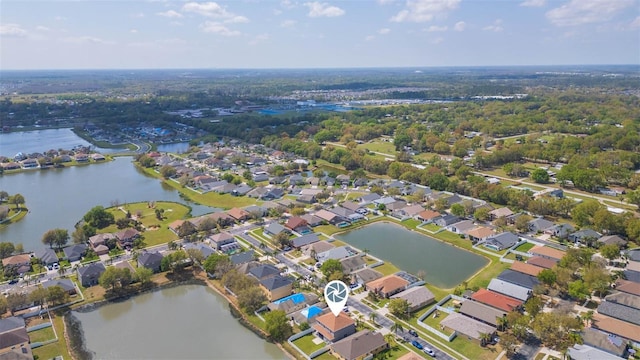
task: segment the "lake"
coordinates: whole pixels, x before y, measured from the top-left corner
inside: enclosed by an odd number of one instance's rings
[[[97,148],[85,140],[79,137],[69,128],[62,128],[58,129],[49,129],[20,132],[0,133],[0,155],[9,157],[13,157],[20,152],[26,154],[38,152],[41,153],[53,149],[60,149],[69,150],[78,145],[87,146],[91,146],[97,151],[104,153],[122,151],[122,149],[109,149]]]
[[[438,287],[448,289],[456,286],[469,278],[489,262],[486,258],[407,229],[399,225],[385,222],[380,222],[334,236],[338,239],[362,250],[367,248],[372,255],[390,262],[403,270],[415,275],[421,270],[426,273],[425,281]]]
[[[74,229],[74,225],[93,207],[97,205],[108,207],[115,201],[120,203],[146,201],[171,201],[183,203],[192,207],[192,215],[196,216],[212,212],[217,209],[183,201],[178,191],[145,174],[134,166],[132,157],[119,157],[112,161],[96,164],[90,164],[59,169],[33,170],[0,176],[0,188],[10,194],[21,193],[25,198],[29,212],[23,219],[0,230],[0,240],[23,244],[27,252],[44,246],[41,241],[42,236],[48,229],[59,228],[68,229],[70,234]]]
[[[188,142],[177,142],[179,143],[158,144],[157,147],[157,151],[160,152],[166,152],[180,154],[185,152],[188,150],[190,146]]]
[[[85,347],[95,353],[96,359],[286,359],[285,354],[275,345],[261,339],[231,316],[228,304],[224,298],[209,288],[201,285],[183,285],[144,294],[127,300],[102,306],[95,310],[85,313],[71,312],[81,322],[85,340]]]

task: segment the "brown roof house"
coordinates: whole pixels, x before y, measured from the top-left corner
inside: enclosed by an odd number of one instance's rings
[[[409,311],[413,312],[435,301],[435,297],[433,293],[427,288],[423,286],[415,286],[401,292],[397,294],[392,296],[391,298],[398,298],[407,300],[409,304]]]
[[[336,317],[332,312],[316,317],[316,323],[312,326],[317,332],[318,336],[323,339],[332,342],[339,341],[356,332],[355,322],[346,314],[342,312]]]
[[[370,282],[366,284],[366,290],[372,291],[385,298],[387,298],[400,292],[404,290],[409,283],[408,281],[396,275],[392,274]]]
[[[123,230],[116,233],[116,236],[118,240],[118,244],[119,244],[121,248],[129,248],[133,247],[133,243],[135,239],[137,239],[140,235],[140,234],[136,229],[132,228],[128,228]]]
[[[372,356],[389,348],[389,344],[385,340],[382,334],[376,332],[372,332],[368,330],[363,330],[355,334],[339,341],[338,341],[331,345],[331,353],[339,359],[344,360],[359,360],[372,357]]]
[[[563,251],[546,246],[535,246],[527,252],[533,255],[555,260],[560,260],[566,253]]]
[[[251,215],[246,211],[242,209],[238,208],[233,208],[229,210],[228,209],[227,214],[237,221],[241,222],[245,221],[250,218]]]
[[[0,359],[14,359],[18,360],[23,359],[33,359],[30,343],[30,339],[25,326],[25,322],[23,318],[15,317],[8,317],[10,318],[0,319]]]
[[[5,271],[11,268],[15,269],[17,274],[23,274],[27,272],[31,269],[31,257],[27,254],[16,255],[12,256],[2,259],[2,264]]]

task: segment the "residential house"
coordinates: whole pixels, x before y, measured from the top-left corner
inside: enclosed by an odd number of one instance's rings
[[[77,268],[78,275],[78,279],[83,287],[89,287],[98,284],[98,280],[101,274],[106,270],[104,265],[100,262],[95,262],[82,267]]]
[[[603,352],[609,356],[617,356],[619,358],[625,355],[627,348],[626,342],[621,338],[607,334],[598,330],[591,328],[584,328],[580,334],[584,345],[594,348],[601,352]],[[599,356],[597,357],[592,357],[589,359],[606,359],[605,357]]]
[[[546,258],[539,256],[534,256],[527,259],[526,263],[544,269],[550,269],[554,267],[557,263],[559,261],[556,259],[552,259]]]
[[[351,277],[354,284],[359,284],[364,286],[365,284],[381,278],[384,276],[379,272],[370,268],[365,268],[354,272]]]
[[[71,262],[78,261],[84,256],[88,247],[84,244],[75,244],[67,247],[63,248],[63,251],[67,260]]]
[[[313,227],[321,225],[323,221],[322,219],[314,215],[309,214],[306,214],[301,216],[301,218],[305,220],[309,226]]]
[[[254,188],[248,185],[243,183],[244,184],[237,185],[236,188],[231,191],[231,195],[236,196],[241,196],[245,195]]]
[[[326,241],[318,241],[308,245],[303,246],[301,249],[304,255],[314,259],[318,256],[316,255],[334,248],[334,245]]]
[[[566,223],[561,223],[563,224],[557,224],[545,230],[544,229],[544,233],[558,238],[565,239],[569,236],[569,234],[575,231],[574,227],[570,224]]]
[[[463,198],[461,196],[457,194],[453,194],[453,195],[447,198],[446,199],[447,206],[450,207],[454,204],[460,203],[463,202]]]
[[[456,234],[464,234],[468,231],[473,229],[477,226],[470,220],[463,220],[446,226],[445,229],[452,232]]]
[[[249,219],[251,215],[246,211],[240,208],[235,208],[235,207],[227,211],[227,214],[233,218],[235,220],[239,222],[243,222]]]
[[[204,217],[208,217],[215,221],[218,224],[223,227],[229,226],[233,224],[234,222],[234,218],[233,218],[225,212],[214,212],[214,213],[203,216],[204,219]]]
[[[330,259],[338,260],[343,259],[349,257],[353,255],[353,250],[346,246],[339,246],[341,247],[336,247],[324,252],[317,254],[317,261],[322,263]]]
[[[293,174],[288,178],[289,185],[301,185],[305,184],[306,180],[305,179],[302,175],[298,174]]]
[[[483,226],[479,226],[467,231],[465,233],[473,243],[486,240],[491,237],[495,235],[495,233],[493,229]]]
[[[409,312],[414,312],[434,302],[435,300],[435,296],[429,289],[424,286],[415,286],[400,292],[390,297],[395,300],[396,298],[403,299],[407,301],[409,305]]]
[[[396,275],[391,274],[370,282],[366,284],[366,289],[375,293],[382,297],[387,298],[400,292],[404,290],[409,285],[408,281]]]
[[[351,318],[350,316],[342,312],[337,316],[330,312],[316,318],[316,322],[313,326],[314,330],[316,330],[318,336],[326,341],[333,342],[339,341],[356,332],[355,322]]]
[[[529,250],[528,253],[534,256],[538,256],[559,261],[565,254],[564,251],[553,248],[546,246],[535,246]]]
[[[396,200],[396,199],[392,197],[388,196],[384,197],[379,197],[379,198],[372,201],[375,206],[378,207],[381,205],[383,205],[386,207],[391,204],[397,201]]]
[[[456,223],[462,220],[458,217],[450,214],[444,214],[432,220],[432,222],[438,226],[443,227],[445,227]]]
[[[405,201],[401,200],[397,200],[385,206],[388,211],[394,212],[403,208],[407,206],[407,204]]]
[[[639,309],[619,303],[611,301],[604,301],[598,306],[597,311],[598,313],[604,315],[620,320],[636,325],[640,325],[640,309]],[[627,294],[625,295],[634,296]]]
[[[107,255],[108,254],[110,250],[109,249],[106,245],[99,245],[93,249],[97,256]]]
[[[394,212],[402,217],[404,217],[415,218],[426,209],[418,204],[413,204],[415,205],[406,206]]]
[[[119,269],[128,269],[132,275],[133,273],[134,275],[135,270],[131,264],[130,265],[129,261],[124,260],[126,261],[121,261],[117,263],[113,264],[113,266]]]
[[[591,241],[596,241],[603,235],[591,229],[583,229],[576,232],[572,233],[568,235],[568,240],[575,243],[579,242],[583,243],[587,243]]]
[[[97,234],[89,238],[89,244],[94,250],[97,246],[102,245],[107,245],[107,243],[112,241],[115,240],[117,241],[116,235],[111,233],[104,233],[100,234]]]
[[[25,326],[25,320],[20,317],[16,317],[12,316],[4,319],[0,319],[0,359],[13,360],[32,359],[34,358],[31,350],[30,339]]]
[[[358,270],[365,268],[367,264],[363,257],[360,255],[350,256],[339,260],[342,266],[344,274],[350,274]]]
[[[640,326],[621,320],[597,313],[595,313],[591,322],[591,327],[600,331],[617,336],[636,344],[640,344]]]
[[[61,279],[50,279],[46,281],[42,282],[42,287],[46,289],[51,288],[49,287],[57,286],[61,287],[64,291],[70,295],[74,295],[77,291],[75,286],[71,280],[69,279],[63,278],[59,278]]]
[[[356,360],[372,358],[375,354],[379,353],[389,348],[389,344],[385,341],[384,336],[380,333],[367,330],[363,330],[337,342],[331,345],[331,354],[341,360]]]
[[[502,217],[506,218],[513,215],[514,214],[510,209],[506,207],[502,207],[502,208],[495,209],[489,212],[490,220],[492,221]]]
[[[313,204],[317,202],[315,195],[301,195],[295,200],[297,201],[304,204]]]
[[[192,249],[194,249],[200,251],[205,259],[209,258],[208,257],[216,252],[213,248],[203,243],[185,243],[182,245],[185,250]]]
[[[364,195],[358,199],[362,207],[372,203],[377,200],[381,198],[381,197],[379,194],[375,193],[369,193],[371,194]]]
[[[122,248],[129,248],[133,247],[134,241],[141,235],[136,229],[132,228],[127,228],[116,233],[116,237],[119,245]]]
[[[138,257],[137,264],[138,262],[138,267],[143,267],[151,270],[155,273],[160,272],[161,268],[161,263],[163,258],[162,254],[156,251],[153,252],[148,251],[141,253]]]
[[[350,210],[340,206],[337,206],[328,210],[332,212],[340,217],[345,219],[349,219],[352,215],[356,214],[355,211]]]
[[[564,193],[562,189],[558,189],[548,188],[534,193],[533,196],[536,199],[543,196],[548,196],[556,198],[560,198],[559,199],[564,197]]]
[[[628,280],[618,279],[615,283],[614,285],[615,289],[621,292],[628,293],[634,295],[640,296],[640,283],[633,282]]]
[[[271,302],[267,305],[268,309],[272,311],[280,310],[285,312],[285,314],[290,314],[310,306],[317,303],[319,298],[316,294],[312,293],[298,293],[288,297],[288,299]],[[306,320],[307,318],[303,319]]]
[[[472,300],[492,307],[500,310],[507,313],[515,310],[522,306],[524,302],[521,300],[517,299],[489,290],[482,288],[472,294],[471,298]]]
[[[293,248],[299,249],[303,247],[314,243],[319,241],[320,240],[317,234],[315,233],[309,233],[293,239],[291,243]]]
[[[253,250],[249,250],[231,255],[229,259],[234,266],[237,266],[248,263],[254,260],[255,256],[255,254]]]
[[[329,223],[333,225],[334,225],[342,221],[343,221],[338,215],[332,212],[328,211],[324,209],[321,209],[315,213],[315,217],[316,216]]]
[[[269,264],[263,264],[250,270],[249,274],[255,277],[256,279],[261,280],[271,277],[275,276],[279,276],[280,272],[278,268],[273,265]]]
[[[609,235],[605,236],[602,236],[596,241],[600,244],[605,245],[614,244],[621,248],[622,248],[626,247],[627,243],[628,242],[620,237],[621,236],[615,235]]]
[[[282,225],[278,223],[274,222],[266,226],[265,227],[263,233],[268,236],[276,236],[280,234],[281,233],[290,233],[290,230],[286,228]]]
[[[517,285],[533,290],[534,287],[540,284],[540,283],[537,277],[526,274],[508,269],[507,269],[500,273],[497,277],[497,279],[509,282],[513,284]]]
[[[487,287],[487,289],[504,295],[524,301],[528,300],[532,293],[531,289],[514,284],[500,279],[496,278],[492,279]]]
[[[516,261],[511,264],[510,270],[519,272],[533,276],[537,276],[543,269],[542,267],[534,266],[536,265],[528,264],[520,261]]]
[[[272,301],[291,295],[293,288],[293,280],[289,277],[285,277],[278,275],[276,275],[260,280],[260,285],[266,293],[269,300]]]
[[[34,252],[34,256],[39,260],[42,265],[48,266],[59,262],[58,256],[54,250],[50,248],[40,248]]]
[[[417,215],[416,219],[423,222],[429,223],[433,220],[441,216],[442,215],[438,212],[431,210],[427,209],[427,210],[422,211]]]
[[[528,226],[529,231],[534,232],[543,232],[548,229],[556,225],[552,222],[545,219],[541,217],[529,221]]]
[[[484,304],[480,302],[472,301],[467,300],[463,302],[459,310],[460,313],[465,315],[476,320],[481,321],[492,326],[496,326],[497,327],[499,323],[498,319],[506,317],[507,311],[500,310],[490,306]]]
[[[505,232],[489,237],[483,245],[486,247],[496,251],[500,251],[504,249],[510,248],[520,241],[518,236],[510,232]]]
[[[253,217],[258,217],[258,218],[267,216],[268,214],[268,209],[262,206],[254,205],[249,205],[244,208],[244,210],[248,212]]]
[[[224,251],[224,249],[228,249],[236,244],[237,247],[237,242],[234,236],[227,232],[220,232],[222,233],[215,234],[208,237],[209,241],[214,248],[219,251]]]
[[[336,181],[342,185],[349,185],[349,184],[351,180],[349,176],[349,175],[344,174],[340,174],[336,176]]]
[[[476,320],[457,312],[453,312],[440,322],[440,326],[451,331],[454,331],[467,337],[474,340],[479,343],[483,334],[488,334],[492,336],[496,333],[497,328],[480,321]]]
[[[300,232],[304,232],[309,230],[308,225],[308,223],[302,218],[298,216],[293,216],[289,218],[285,224],[285,227],[293,231]]]
[[[16,272],[19,276],[20,275],[24,274],[31,270],[31,257],[27,254],[18,254],[20,255],[15,255],[2,259],[2,266],[6,274],[7,270],[13,268]]]
[[[342,207],[352,211],[355,212],[356,212],[360,209],[362,209],[362,207],[360,204],[350,201],[346,201],[341,204]]]

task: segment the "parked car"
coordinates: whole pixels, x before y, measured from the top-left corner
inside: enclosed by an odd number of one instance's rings
[[[18,283],[19,280],[17,279],[12,279],[7,283],[11,285]]]
[[[436,357],[436,356],[435,352],[431,349],[427,347],[426,347],[423,349],[424,353],[425,353],[431,356],[432,357]]]
[[[422,350],[423,348],[423,347],[418,341],[414,340],[413,341],[412,339],[411,344],[418,349]]]
[[[408,333],[413,336],[416,337],[418,337],[418,333],[415,330],[411,329],[407,331],[409,332]]]

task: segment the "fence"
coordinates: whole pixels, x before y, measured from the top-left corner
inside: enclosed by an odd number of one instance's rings
[[[444,298],[437,303],[421,316],[418,319],[417,323],[422,327],[429,331],[440,338],[449,342],[450,342],[457,336],[457,332],[454,331],[451,335],[447,335],[427,324],[423,322],[426,318],[430,316],[436,311],[442,311],[449,314],[455,311],[441,306],[451,299],[462,301],[464,300],[463,298],[452,294],[449,294]]]
[[[320,349],[315,351],[308,355],[297,346],[294,342],[299,339],[314,332],[314,328],[310,328],[299,333],[293,335],[287,340],[290,345],[294,348],[307,359],[312,359],[325,353],[330,350],[328,345]]]

